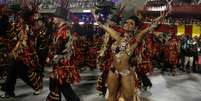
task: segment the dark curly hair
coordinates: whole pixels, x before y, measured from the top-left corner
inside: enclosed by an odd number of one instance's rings
[[[134,15],[128,18],[129,19],[130,19],[134,21],[136,25],[136,26],[140,26],[141,25],[141,21],[140,20],[137,16]]]

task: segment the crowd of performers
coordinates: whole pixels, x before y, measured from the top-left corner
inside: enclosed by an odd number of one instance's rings
[[[79,24],[72,25],[68,23],[65,15],[66,9],[64,8],[57,8],[57,11],[53,14],[47,15],[43,15],[35,11],[27,9],[22,10],[9,14],[6,13],[1,15],[1,33],[0,37],[1,49],[1,55],[0,59],[1,65],[1,71],[3,75],[0,76],[5,79],[5,82],[2,84],[1,91],[4,91],[0,98],[5,98],[16,97],[14,92],[17,77],[21,79],[34,90],[33,95],[39,95],[43,87],[44,67],[52,67],[52,72],[49,73],[50,80],[49,87],[50,92],[47,97],[47,101],[61,101],[61,92],[68,101],[80,101],[80,98],[76,94],[71,87],[71,84],[75,83],[79,83],[80,79],[79,71],[83,71],[83,67],[87,67],[91,70],[96,69],[96,59],[98,48],[101,44],[99,43],[97,35],[90,37],[87,35],[80,35],[78,30],[80,30]],[[93,26],[89,25],[81,29],[85,29],[85,33],[88,32],[89,28],[93,29]],[[6,78],[3,77],[6,76]]]
[[[137,16],[132,16],[126,20],[122,27],[120,24],[121,17],[114,14],[107,26],[98,21],[99,27],[99,34],[95,33],[87,35],[86,37],[80,29],[86,29],[77,24],[72,25],[66,22],[65,9],[60,8],[55,14],[45,16],[29,10],[23,10],[19,12],[16,12],[10,15],[1,15],[1,25],[4,24],[1,28],[1,35],[0,39],[1,45],[1,55],[0,60],[1,64],[8,64],[6,65],[1,65],[1,74],[5,74],[2,68],[6,68],[6,79],[1,88],[4,94],[0,96],[2,98],[16,97],[14,92],[17,77],[21,79],[34,90],[34,94],[39,95],[43,87],[44,67],[52,67],[52,72],[48,74],[50,79],[49,84],[49,88],[50,92],[47,97],[47,101],[61,101],[62,93],[67,101],[80,101],[79,97],[72,89],[71,84],[78,83],[81,79],[79,72],[88,66],[90,70],[99,69],[102,74],[98,77],[96,89],[104,95],[108,92],[108,101],[117,101],[117,99],[122,98],[126,101],[139,101],[138,92],[138,88],[142,88],[146,90],[153,86],[147,75],[153,73],[153,67],[157,64],[161,67],[163,72],[170,68],[172,75],[175,76],[178,67],[186,72],[190,72],[193,70],[197,72],[200,71],[201,57],[201,43],[199,38],[192,38],[188,36],[178,37],[173,34],[171,34],[169,38],[162,34],[155,33],[154,31],[167,14],[163,14],[154,20],[153,24],[146,28],[143,28],[141,22]],[[90,31],[86,31],[85,33],[90,33]]]

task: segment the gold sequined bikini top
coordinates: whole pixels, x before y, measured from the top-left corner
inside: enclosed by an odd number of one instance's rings
[[[115,54],[116,57],[122,57],[120,56],[126,53],[129,57],[131,54],[130,48],[128,48],[130,39],[131,38],[125,37],[121,40],[119,41],[121,42],[117,42],[117,41],[112,45],[111,50],[112,48],[112,53]]]

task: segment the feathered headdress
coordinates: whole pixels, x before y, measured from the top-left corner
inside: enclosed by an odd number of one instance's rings
[[[131,20],[135,21],[135,25],[138,26],[142,23],[141,22],[139,18],[136,16],[134,15],[128,18],[129,19],[133,19]]]

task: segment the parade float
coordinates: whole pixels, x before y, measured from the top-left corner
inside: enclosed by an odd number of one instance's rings
[[[201,31],[201,6],[200,1],[190,0],[147,0],[143,7],[138,10],[138,15],[139,13],[142,17],[143,22],[145,27],[149,25],[152,20],[156,17],[160,15],[160,12],[169,12],[167,17],[163,23],[162,21],[160,26],[156,31],[156,32],[160,32],[171,33],[178,35],[176,36],[185,35],[189,35],[193,37],[198,36],[199,38]]]

